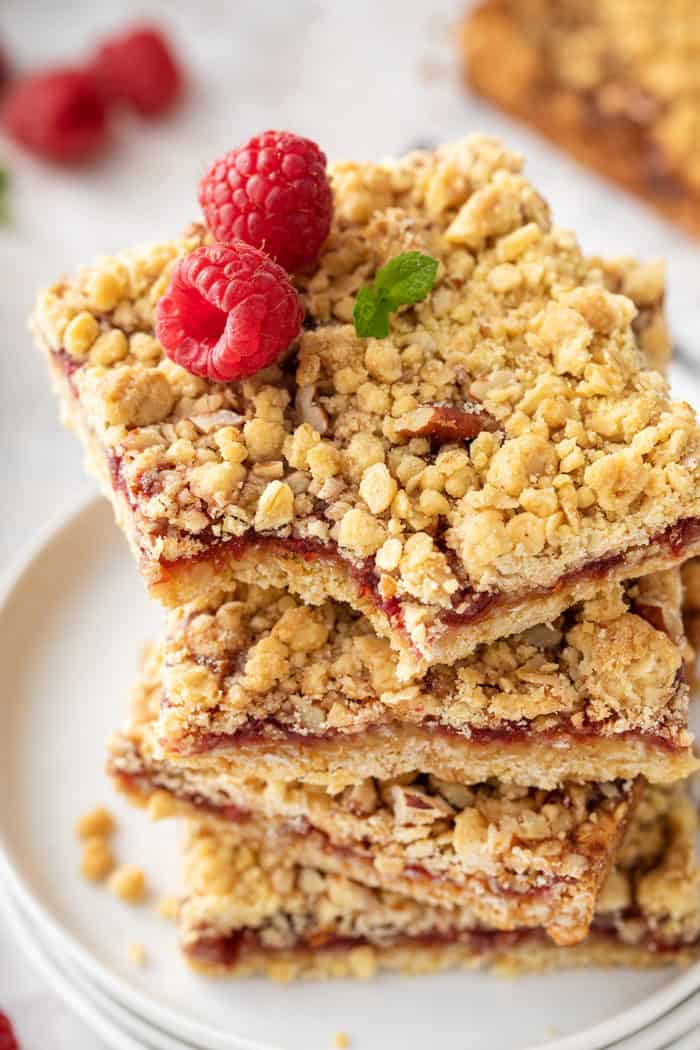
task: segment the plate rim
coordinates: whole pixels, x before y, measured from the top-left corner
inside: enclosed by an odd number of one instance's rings
[[[156,1048],[137,1043],[132,1035],[121,1030],[112,1019],[108,1018],[76,984],[58,968],[54,959],[48,957],[38,937],[34,936],[27,918],[13,899],[11,887],[0,879],[0,914],[31,969],[42,978],[48,988],[85,1024],[87,1028],[113,1050],[158,1050]]]
[[[13,863],[12,852],[3,829],[0,825],[0,872],[26,912],[41,927],[47,929],[69,957],[111,997],[143,1018],[153,1019],[167,1034],[184,1034],[190,1041],[225,1050],[285,1050],[280,1046],[226,1033],[187,1018],[136,989],[110,970],[81,944],[79,940],[53,916],[47,906],[34,895],[30,885],[22,876],[20,867]],[[670,1010],[700,986],[700,960],[635,1005],[624,1009],[608,1019],[556,1040],[545,1040],[529,1046],[525,1050],[598,1050],[648,1027],[660,1015]],[[101,496],[96,494],[81,499],[51,516],[23,546],[0,578],[0,624],[10,601],[18,592],[37,558],[72,525],[104,504]]]
[[[23,909],[12,888],[4,879],[0,878],[0,912],[4,914],[21,945],[28,944],[33,948],[32,959],[38,953],[46,967],[63,982],[69,984],[101,1015],[110,1023],[137,1041],[149,1050],[206,1050],[206,1048],[182,1041],[178,1036],[157,1028],[149,1021],[112,998],[72,959],[65,957],[47,929],[38,925]]]

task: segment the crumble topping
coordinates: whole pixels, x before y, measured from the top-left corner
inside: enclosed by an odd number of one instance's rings
[[[184,950],[242,930],[255,935],[255,947],[271,953],[284,949],[330,945],[339,938],[358,939],[365,944],[361,972],[373,972],[373,953],[402,937],[451,936],[484,930],[467,907],[447,909],[423,904],[383,889],[372,889],[344,877],[323,872],[312,866],[296,864],[274,849],[253,849],[239,840],[235,831],[225,832],[204,824],[191,824],[185,855],[186,896],[180,908],[180,929]],[[700,931],[699,873],[694,857],[695,810],[683,790],[647,788],[641,805],[634,816],[617,863],[602,894],[594,927],[613,932],[626,944],[672,945],[696,942]]]
[[[89,427],[106,450],[136,518],[138,542],[146,557],[168,561],[195,555],[220,540],[256,532],[334,544],[351,564],[374,567],[382,597],[430,607],[450,610],[465,587],[514,592],[530,585],[548,586],[580,563],[639,544],[682,517],[697,514],[698,432],[690,406],[670,401],[662,376],[645,368],[645,343],[652,352],[667,341],[659,311],[664,279],[656,267],[584,258],[573,236],[551,225],[547,206],[521,174],[521,160],[492,139],[478,137],[387,164],[338,164],[332,170],[336,219],[317,270],[296,278],[307,309],[307,328],[287,360],[239,384],[214,384],[190,375],[164,357],[153,335],[153,311],[175,259],[203,242],[204,231],[194,226],[182,239],[122,253],[55,285],[40,298],[33,321],[42,343],[63,361]],[[430,299],[397,313],[387,340],[359,340],[349,322],[356,293],[394,253],[418,248],[441,261]]]
[[[391,719],[415,725],[430,722],[470,735],[481,730],[522,727],[543,733],[567,721],[575,729],[618,735],[634,727],[688,747],[692,739],[687,729],[687,689],[678,679],[683,664],[680,580],[676,570],[646,577],[626,588],[619,584],[601,586],[597,597],[571,610],[554,622],[488,645],[451,667],[435,667],[422,679],[408,684],[399,681],[398,658],[387,641],[374,636],[366,620],[336,602],[310,608],[289,594],[239,584],[234,593],[214,603],[202,599],[171,614],[165,647],[154,651],[144,673],[157,693],[163,692],[155,734],[168,750],[199,749],[202,737],[228,734],[268,722],[310,736],[328,732],[353,733]]]
[[[700,50],[700,25],[694,0],[674,0],[662,8],[655,3],[627,4],[614,0],[596,0],[584,6],[574,0],[542,2],[538,0],[485,6],[503,11],[516,20],[523,32],[518,61],[536,77],[547,74],[571,92],[570,105],[593,106],[603,119],[624,119],[643,129],[650,148],[657,147],[656,172],[658,179],[680,172],[689,185],[700,192],[700,82],[696,71]],[[584,97],[577,104],[576,95]]]

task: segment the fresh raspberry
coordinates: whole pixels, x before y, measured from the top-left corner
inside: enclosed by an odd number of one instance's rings
[[[168,356],[192,374],[223,382],[249,376],[270,365],[299,336],[303,312],[298,296],[285,271],[261,251],[237,240],[231,244],[197,248],[175,265],[166,294],[157,303],[156,334]]]
[[[19,1045],[16,1040],[11,1022],[5,1013],[0,1012],[0,1050],[19,1050]]]
[[[182,90],[183,75],[174,54],[163,33],[154,26],[142,24],[132,27],[123,35],[106,40],[99,49],[92,63],[92,69],[108,101],[118,101],[130,106],[143,116],[158,116],[171,107]]]
[[[329,232],[333,209],[332,192],[326,172],[326,157],[316,144],[309,140],[288,132],[269,131],[251,139],[247,144],[228,153],[214,164],[200,182],[199,199],[209,229],[218,241],[227,242],[237,238],[264,250],[290,273],[311,265],[317,260],[321,247]]]
[[[95,155],[105,142],[107,130],[105,104],[94,78],[90,73],[74,68],[63,68],[28,76],[18,81],[10,90],[4,105],[2,115],[5,128],[13,138],[30,150],[41,156],[60,163],[70,164],[82,162]]]

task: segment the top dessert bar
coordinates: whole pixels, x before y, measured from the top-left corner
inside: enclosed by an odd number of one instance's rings
[[[196,227],[180,240],[124,252],[53,286],[39,298],[32,322],[50,363],[68,420],[78,429],[136,553],[151,592],[169,606],[230,590],[236,580],[289,588],[314,605],[330,597],[354,605],[402,655],[401,676],[436,662],[453,662],[483,643],[553,619],[564,609],[593,595],[602,581],[628,579],[672,566],[700,551],[700,431],[690,406],[672,401],[662,375],[647,367],[647,357],[664,357],[663,276],[658,267],[586,259],[572,234],[552,226],[547,205],[521,174],[521,160],[490,139],[479,137],[383,164],[338,164],[332,169],[335,221],[316,270],[296,277],[306,310],[305,331],[283,361],[248,380],[218,385],[193,376],[166,358],[153,335],[154,310],[175,259],[204,242],[204,230]],[[415,248],[441,261],[430,298],[393,316],[387,339],[361,339],[350,323],[356,294],[388,259]]]
[[[616,0],[500,0],[486,0],[466,19],[462,40],[468,81],[479,91],[516,116],[533,125],[578,158],[640,196],[696,236],[700,234],[700,18],[695,0],[676,0],[663,4],[651,2],[629,3]]]

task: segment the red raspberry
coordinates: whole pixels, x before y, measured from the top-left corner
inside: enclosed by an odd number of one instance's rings
[[[9,134],[28,149],[51,160],[67,164],[78,163],[95,155],[106,140],[106,106],[95,81],[90,73],[74,68],[64,68],[28,76],[18,81],[10,90],[3,108],[3,122]]]
[[[4,1013],[0,1012],[0,1050],[19,1050],[19,1045],[16,1040],[10,1019]]]
[[[245,145],[228,153],[214,164],[200,182],[199,199],[209,229],[218,241],[227,242],[237,238],[262,249],[290,272],[313,265],[329,232],[333,208],[332,194],[326,171],[326,157],[316,144],[309,140],[288,132],[268,131],[252,139]]]
[[[92,64],[93,71],[108,100],[123,102],[144,116],[159,116],[172,105],[182,90],[183,76],[173,52],[161,31],[154,26],[141,25],[133,27],[123,35],[109,39],[100,47]]]
[[[270,365],[299,336],[303,312],[298,296],[285,271],[259,250],[235,240],[231,245],[218,245],[198,248],[178,262],[173,271],[168,290],[157,304],[156,334],[168,356],[192,374],[223,382],[249,376]]]

